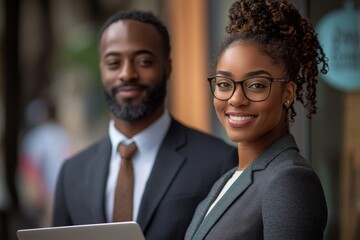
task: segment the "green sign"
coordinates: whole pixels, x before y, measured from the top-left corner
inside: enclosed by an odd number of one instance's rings
[[[332,86],[340,90],[347,91],[355,91],[360,90],[360,12],[354,8],[354,2],[348,0],[344,8],[331,12],[321,19],[317,27],[317,31],[319,35],[319,39],[325,53],[329,60],[329,72],[322,78]]]

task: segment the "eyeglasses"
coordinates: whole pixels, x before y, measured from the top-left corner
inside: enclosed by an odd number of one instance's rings
[[[243,93],[247,99],[253,102],[258,102],[265,101],[269,97],[271,90],[271,86],[273,82],[284,82],[288,81],[284,78],[276,78],[265,76],[257,76],[248,78],[243,80],[237,81],[225,76],[213,76],[208,78],[209,83],[210,85],[211,91],[214,97],[219,100],[226,101],[230,99],[233,95],[236,89],[236,85],[240,83]]]

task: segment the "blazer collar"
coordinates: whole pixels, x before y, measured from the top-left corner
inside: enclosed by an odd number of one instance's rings
[[[186,132],[183,126],[173,119],[172,120],[168,133],[166,135],[157,155],[153,168],[143,195],[137,220],[144,232],[145,231],[154,213],[156,208],[165,194],[171,182],[182,165],[185,161],[185,157],[177,152],[177,149],[184,145],[186,142]],[[90,194],[93,203],[92,206],[92,215],[95,222],[106,222],[105,211],[105,192],[107,177],[109,169],[109,164],[111,152],[111,143],[108,135],[100,141],[89,162],[89,176],[88,180],[91,187]]]
[[[185,238],[186,240],[191,239],[203,239],[211,227],[219,217],[218,214],[214,214],[214,210],[217,208],[217,204],[212,210],[206,217],[206,221],[204,218],[208,210],[211,205],[215,200],[222,189],[222,188],[233,174],[236,170],[236,166],[235,168],[230,170],[226,173],[217,181],[216,181],[208,195],[198,206],[196,210],[191,223],[187,231]],[[197,234],[194,236],[195,232]]]
[[[266,168],[267,165],[278,155],[285,150],[288,149],[292,148],[297,150],[298,152],[298,148],[295,140],[292,134],[285,134],[274,142],[264,151],[259,155],[249,167],[251,167],[253,171],[254,170],[260,170]]]
[[[89,167],[84,166],[85,169],[89,169],[88,179],[89,183],[90,191],[90,197],[93,203],[91,207],[92,215],[95,222],[106,222],[105,211],[105,192],[106,184],[109,168],[109,164],[111,152],[111,143],[108,135],[102,139],[97,146],[92,157],[89,162]]]
[[[172,120],[169,130],[164,139],[161,145],[148,181],[142,198],[137,221],[141,227],[143,231],[146,231],[149,223],[163,197],[166,193],[172,181],[185,161],[185,157],[177,152],[177,149],[186,143],[186,132],[180,124],[173,119]]]
[[[237,168],[231,170],[218,180],[213,187],[208,196],[198,207],[188,231],[187,236],[194,240],[197,239],[203,239],[214,225],[221,217],[223,214],[236,199],[252,184],[253,178],[252,176],[254,171],[263,169],[278,155],[283,151],[290,148],[298,149],[293,136],[290,134],[286,134],[277,140],[272,144],[249,165],[229,189],[207,216],[205,217],[206,212],[212,203],[216,198],[225,184]]]

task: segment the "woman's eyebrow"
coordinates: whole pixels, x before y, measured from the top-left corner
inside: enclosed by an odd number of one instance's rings
[[[245,77],[251,77],[255,76],[264,75],[264,74],[269,76],[273,76],[267,71],[263,70],[259,70],[255,71],[249,72],[245,74]]]
[[[272,76],[268,71],[262,70],[259,70],[255,71],[249,72],[244,75],[244,78],[247,78],[261,75],[265,75]],[[230,72],[226,71],[218,70],[220,71],[216,71],[215,75],[221,75],[229,77],[233,76],[232,75]]]
[[[221,75],[229,77],[233,76],[232,75],[231,73],[226,71],[223,71],[219,70],[221,71],[216,71],[215,75]]]

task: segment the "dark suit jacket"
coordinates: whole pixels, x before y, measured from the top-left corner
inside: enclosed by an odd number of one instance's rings
[[[250,240],[254,239],[281,240],[313,240],[322,239],[327,220],[327,208],[322,186],[316,174],[298,152],[295,141],[292,135],[288,134],[276,141],[255,160],[239,177],[206,217],[204,217],[209,207],[215,199],[227,181],[231,177],[235,170],[231,170],[218,180],[207,197],[199,206],[187,231],[185,239],[190,240],[210,239],[219,240]]]
[[[141,227],[147,240],[163,240],[183,239],[188,226],[199,202],[205,198],[214,182],[226,172],[237,164],[237,153],[236,148],[229,146],[221,140],[186,127],[172,119],[171,126],[162,143],[158,153],[150,176],[144,192],[140,207],[137,221]],[[55,197],[53,225],[57,226],[102,223],[106,222],[104,196],[109,167],[109,162],[111,151],[110,138],[106,137],[74,157],[66,161],[63,165],[59,175]]]

